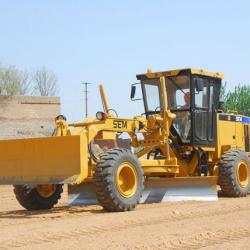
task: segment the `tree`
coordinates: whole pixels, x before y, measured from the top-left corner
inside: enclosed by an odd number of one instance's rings
[[[27,71],[23,71],[19,70],[14,66],[10,66],[6,67],[4,66],[0,66],[0,94],[3,95],[27,95],[30,91],[30,84],[29,75]]]
[[[225,108],[228,110],[238,111],[239,113],[247,116],[250,116],[250,86],[248,85],[240,85],[240,84],[236,87],[235,87],[234,91],[229,91],[225,96]]]
[[[223,83],[225,84],[222,83],[220,91],[220,99],[221,101],[225,100],[226,96],[226,90],[227,82]]]
[[[34,86],[34,93],[42,96],[55,96],[58,92],[59,91],[57,83],[57,78],[54,72],[50,71],[44,67],[41,67],[43,68],[37,70],[34,74],[32,78]]]

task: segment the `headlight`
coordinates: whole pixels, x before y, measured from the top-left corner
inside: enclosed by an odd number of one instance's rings
[[[99,120],[105,120],[107,118],[107,114],[103,113],[105,112],[98,111],[96,114],[96,118]]]
[[[65,116],[63,115],[57,115],[59,116],[55,117],[55,122],[59,120],[63,120],[66,121],[67,120]]]

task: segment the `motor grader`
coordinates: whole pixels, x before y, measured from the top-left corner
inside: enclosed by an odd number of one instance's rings
[[[250,144],[250,118],[233,113],[224,113],[219,101],[221,84],[223,78],[222,74],[195,69],[185,69],[157,72],[153,72],[149,69],[145,74],[136,75],[140,83],[132,84],[131,91],[131,99],[135,101],[136,92],[139,85],[142,92],[145,113],[130,119],[118,117],[110,109],[103,86],[99,85],[104,111],[96,113],[96,118],[88,118],[81,122],[71,123],[67,122],[65,117],[61,115],[56,118],[56,129],[52,137],[9,140],[0,140],[0,184],[12,184],[17,199],[22,206],[28,210],[49,209],[53,207],[61,196],[63,183],[68,185],[74,200],[80,200],[88,204],[97,200],[106,211],[128,211],[134,209],[139,202],[158,202],[172,200],[194,199],[203,200],[217,200],[217,184],[224,196],[239,197],[246,196],[250,189],[250,162],[249,158]],[[132,150],[120,148],[109,149],[98,154],[94,151],[94,140],[115,140],[118,134],[125,133],[130,137]]]

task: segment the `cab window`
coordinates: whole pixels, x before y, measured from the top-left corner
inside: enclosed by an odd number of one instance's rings
[[[168,77],[166,79],[166,84],[168,101],[168,105],[171,111],[172,110],[176,110],[189,109],[190,107],[190,80],[189,76],[183,75],[184,76]]]
[[[161,108],[159,107],[161,106],[160,101],[160,82],[159,80],[155,80],[149,81],[148,80],[144,82],[145,84],[145,92],[147,108],[147,112],[154,112],[158,111],[159,112]]]

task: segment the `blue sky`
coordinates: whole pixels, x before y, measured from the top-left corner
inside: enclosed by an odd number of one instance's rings
[[[94,83],[90,88],[89,114],[93,117],[97,111],[102,109],[97,85],[101,82],[105,85],[111,107],[117,110],[120,117],[131,117],[144,111],[141,102],[131,102],[129,98],[130,92],[130,84],[136,82],[135,74],[144,73],[148,67],[156,71],[186,67],[195,67],[224,73],[228,89],[233,88],[237,83],[250,84],[250,1],[245,0],[211,0],[203,1],[195,0],[183,1],[158,0],[96,1],[58,0],[28,1],[0,0],[0,62],[4,64],[13,64],[22,69],[32,70],[44,66],[54,71],[58,75],[62,105],[62,112],[72,121],[81,120],[84,116],[84,99],[83,86],[79,83],[86,81]]]

